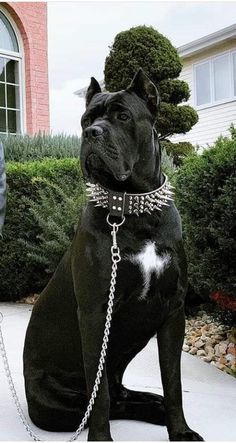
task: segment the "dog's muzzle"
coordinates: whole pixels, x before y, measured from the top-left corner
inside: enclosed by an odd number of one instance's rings
[[[84,139],[93,138],[99,137],[99,136],[103,135],[104,132],[102,127],[97,125],[93,125],[84,129],[83,134]]]

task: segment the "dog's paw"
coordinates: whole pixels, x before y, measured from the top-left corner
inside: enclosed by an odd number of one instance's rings
[[[171,435],[170,436],[170,441],[204,441],[204,439],[196,432],[190,429],[188,429],[182,432],[174,433]]]
[[[96,433],[90,433],[89,432],[87,441],[114,441],[109,433],[104,433],[98,432]]]

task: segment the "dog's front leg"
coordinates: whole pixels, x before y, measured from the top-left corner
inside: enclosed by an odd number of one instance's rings
[[[102,343],[105,321],[105,315],[100,306],[98,308],[91,306],[92,312],[78,312],[81,335],[83,356],[88,395],[88,399],[90,399],[92,393],[97,372]],[[102,378],[89,421],[89,426],[88,441],[103,441],[112,440],[110,432],[109,420],[110,408],[110,401],[108,383],[106,372],[106,367],[104,366]]]
[[[164,393],[164,403],[166,411],[168,433],[171,441],[203,441],[201,436],[189,428],[185,420],[182,404],[181,373],[180,368],[180,363],[185,327],[185,316],[183,308],[181,308],[170,315],[169,317],[157,333],[159,352],[159,357],[162,381]]]

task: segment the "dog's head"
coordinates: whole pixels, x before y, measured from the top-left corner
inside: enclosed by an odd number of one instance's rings
[[[81,165],[84,177],[91,181],[98,181],[101,185],[116,189],[122,189],[122,185],[130,179],[135,168],[138,163],[143,162],[143,167],[145,167],[145,157],[151,154],[147,152],[152,139],[152,130],[159,103],[159,96],[156,87],[140,69],[126,90],[113,93],[106,92],[102,92],[98,82],[92,77],[86,96],[86,110],[81,119],[82,128]]]

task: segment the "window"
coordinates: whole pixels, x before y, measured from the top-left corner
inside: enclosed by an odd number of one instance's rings
[[[213,65],[214,85],[214,97],[215,101],[222,100],[230,97],[230,61],[229,54],[227,54],[213,59]]]
[[[234,94],[236,97],[236,53],[235,51],[232,55],[233,61],[233,72],[234,88]]]
[[[197,107],[204,107],[204,106],[216,104],[236,99],[236,51],[232,52],[229,52],[207,60],[194,66],[195,90],[195,103]]]
[[[21,60],[21,56],[19,51],[19,47],[16,35],[10,23],[4,14],[0,10],[0,133],[9,134],[7,133],[16,134],[22,132],[22,126],[21,91],[20,78]]]
[[[210,67],[209,63],[204,63],[196,67],[196,89],[197,105],[199,106],[203,104],[211,102],[210,101],[211,92],[210,89]]]

